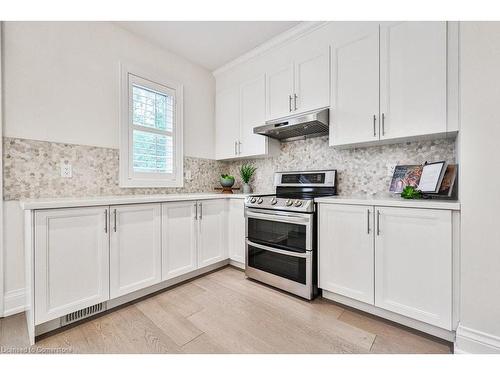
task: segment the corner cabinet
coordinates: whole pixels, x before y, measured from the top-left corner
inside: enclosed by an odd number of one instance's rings
[[[130,205],[110,206],[110,214],[110,298],[115,298],[155,284],[161,281],[161,204],[136,204]]]
[[[454,236],[453,211],[444,209],[389,207],[340,204],[320,204],[319,213],[319,287],[325,291],[349,298],[340,302],[359,301],[379,309],[450,331],[454,330],[453,300],[454,296],[453,271]]]
[[[458,47],[458,39],[449,37],[447,22],[389,22],[381,24],[363,37],[345,44],[332,47],[332,100],[331,107],[335,109],[331,115],[330,146],[344,146],[385,141],[410,139],[425,136],[442,136],[455,135],[456,129],[448,125],[448,85],[447,80],[451,77],[450,86],[457,77],[448,76],[448,69],[455,69],[459,59],[451,53]]]
[[[48,210],[37,211],[34,216],[35,233],[34,260],[34,282],[36,286],[34,293],[35,303],[34,308],[35,312],[34,316],[35,324],[40,324],[86,307],[109,300],[109,209],[105,207],[94,207],[92,208],[83,208]]]

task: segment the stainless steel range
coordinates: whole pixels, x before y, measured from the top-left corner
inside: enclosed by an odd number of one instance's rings
[[[275,173],[274,182],[277,194],[261,196],[251,196],[247,198],[245,203],[246,229],[246,275],[250,278],[260,281],[307,299],[313,299],[317,294],[317,234],[315,197],[336,195],[336,170],[284,172]]]

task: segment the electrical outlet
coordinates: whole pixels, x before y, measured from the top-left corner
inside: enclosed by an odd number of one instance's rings
[[[72,168],[71,164],[61,164],[61,172],[60,170],[61,177],[67,178],[71,178],[72,176]]]
[[[184,173],[184,177],[186,181],[191,181],[192,179],[191,171],[189,170],[185,170]]]

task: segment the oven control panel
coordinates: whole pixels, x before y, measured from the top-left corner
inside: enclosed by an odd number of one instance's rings
[[[246,198],[245,205],[246,207],[250,207],[266,209],[281,210],[303,212],[314,212],[314,203],[313,199],[293,199],[279,198],[275,196],[251,196]]]

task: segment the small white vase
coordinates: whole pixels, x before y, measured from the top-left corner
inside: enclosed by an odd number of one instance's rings
[[[252,190],[249,184],[247,183],[243,183],[243,188],[242,190],[243,194],[249,194],[253,191]]]

